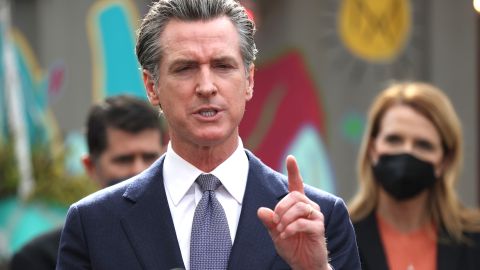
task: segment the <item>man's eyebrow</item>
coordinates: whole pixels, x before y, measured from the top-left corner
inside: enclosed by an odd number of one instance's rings
[[[169,66],[170,68],[182,65],[194,65],[198,62],[194,60],[184,59],[177,59],[173,61],[169,64]]]
[[[213,62],[231,62],[236,63],[236,59],[232,57],[228,56],[223,56],[221,57],[215,58],[214,57]]]
[[[114,161],[129,160],[133,160],[134,156],[134,154],[122,154],[120,155],[119,155],[112,157],[113,162]]]
[[[175,60],[169,63],[168,62],[167,71],[169,73],[174,73],[178,71],[176,70],[180,68],[191,67],[197,65],[195,61],[183,59],[177,59],[179,60]]]
[[[169,65],[168,70],[172,71],[174,69],[180,66],[193,66],[198,65],[198,61],[189,59],[180,58],[172,61]],[[212,63],[229,63],[234,65],[238,64],[235,58],[230,56],[222,56],[214,58],[210,62]]]

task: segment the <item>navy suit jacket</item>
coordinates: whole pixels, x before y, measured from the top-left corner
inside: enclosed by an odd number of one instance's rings
[[[161,269],[184,268],[183,262],[165,191],[162,172],[164,156],[147,170],[131,179],[93,194],[72,205],[68,211],[66,223],[61,237],[57,269],[62,270],[89,269],[129,269]],[[268,232],[257,216],[257,209],[262,206],[273,208],[288,192],[287,178],[271,169],[264,164],[250,152],[246,150],[249,161],[248,179],[238,226],[229,261],[229,269],[289,269],[289,267],[276,252]],[[331,265],[336,269],[360,269],[360,265],[354,231],[344,203],[340,198],[306,185],[305,192],[308,197],[318,203],[325,218],[327,245]]]

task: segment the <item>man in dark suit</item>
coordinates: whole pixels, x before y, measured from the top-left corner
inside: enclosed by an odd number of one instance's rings
[[[97,182],[99,187],[109,186],[139,173],[152,164],[162,153],[161,131],[157,112],[146,102],[133,97],[124,96],[111,97],[100,103],[93,105],[87,118],[86,133],[89,153],[83,157],[82,161],[87,172],[92,179]],[[61,232],[61,228],[57,228],[33,239],[15,253],[10,262],[10,270],[24,270],[28,269],[45,270],[55,269]]]
[[[144,82],[149,100],[163,112],[169,127],[170,141],[166,153],[147,170],[127,181],[89,196],[71,206],[62,235],[57,269],[254,269],[360,269],[354,232],[343,201],[339,198],[303,184],[295,159],[291,156],[287,158],[288,179],[265,165],[244,147],[237,131],[247,103],[253,96],[254,61],[256,50],[253,38],[254,25],[238,2],[231,0],[162,0],[153,4],[138,30],[137,56],[142,67]],[[215,185],[205,187],[205,177]],[[202,217],[209,222],[197,223]]]

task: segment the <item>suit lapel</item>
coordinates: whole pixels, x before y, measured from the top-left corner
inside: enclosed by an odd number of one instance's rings
[[[458,244],[454,243],[453,239],[451,239],[445,231],[441,230],[439,234],[438,242],[437,247],[437,269],[442,270],[457,269],[459,265],[462,265],[459,261],[462,250]]]
[[[122,226],[129,240],[135,251],[136,255],[144,269],[160,269],[183,268],[183,262],[166,196],[164,187],[162,170],[163,166],[163,157],[148,170],[141,175],[127,189],[124,195],[125,199],[131,201],[133,204],[131,208],[127,210],[121,221]]]
[[[277,177],[273,176],[271,171],[247,150],[247,155],[249,159],[249,171],[245,193],[243,201],[241,214],[229,262],[229,269],[268,269],[272,264],[277,255],[271,239],[266,229],[258,218],[257,213],[258,208],[262,206],[273,209],[281,198],[286,195],[288,191],[285,184],[284,186]]]
[[[374,212],[365,219],[355,224],[355,229],[357,238],[357,242],[362,262],[362,268],[366,270],[388,270],[388,264],[387,266],[386,256],[384,252],[379,233],[377,222],[376,223]]]
[[[137,180],[133,181],[124,194],[125,199],[131,202],[132,206],[127,210],[121,221],[122,226],[141,264],[144,269],[161,269],[184,268],[183,262],[164,187],[162,170],[163,166],[163,158],[153,164],[151,168],[140,175]],[[229,269],[269,269],[278,256],[268,232],[256,215],[257,211],[260,206],[274,208],[280,199],[288,193],[288,186],[281,181],[277,174],[263,164],[247,150],[250,166],[241,214],[229,263]]]

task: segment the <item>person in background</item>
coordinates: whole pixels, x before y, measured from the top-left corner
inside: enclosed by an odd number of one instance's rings
[[[144,84],[151,104],[160,108],[167,122],[170,138],[166,154],[140,175],[85,198],[70,207],[62,234],[57,270],[92,269],[161,269],[184,268],[189,270],[204,269],[361,269],[353,229],[345,204],[341,199],[333,195],[303,184],[295,159],[291,155],[287,159],[288,178],[268,167],[243,146],[238,127],[244,113],[246,104],[253,96],[255,47],[254,38],[255,27],[244,8],[235,0],[161,0],[154,3],[144,18],[138,32],[136,50],[142,68]]]
[[[88,115],[86,127],[86,132],[88,147],[88,154],[83,157],[82,161],[88,175],[103,188],[138,174],[152,164],[163,152],[160,124],[157,111],[146,102],[131,96],[122,95],[108,98],[103,102],[92,106]],[[23,270],[27,269],[46,270],[55,269],[61,232],[61,227],[43,234],[30,241],[13,256],[10,263],[10,270]]]
[[[429,84],[420,82],[404,82],[391,85],[377,96],[371,106],[358,160],[359,191],[349,204],[349,213],[354,224],[363,269],[367,270],[480,269],[480,216],[478,211],[464,207],[460,201],[455,189],[462,165],[463,148],[462,131],[459,119],[450,101],[441,90]]]

